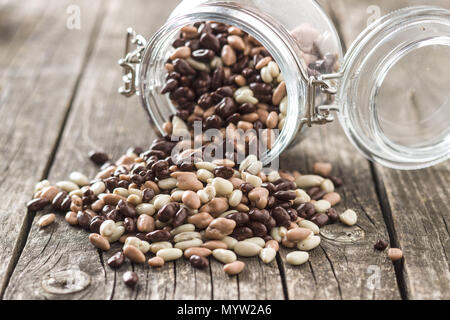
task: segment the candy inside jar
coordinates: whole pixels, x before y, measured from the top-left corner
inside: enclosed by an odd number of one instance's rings
[[[260,157],[271,149],[285,125],[288,106],[288,99],[285,80],[279,66],[266,48],[252,36],[237,27],[213,21],[205,21],[182,27],[179,34],[172,44],[165,67],[166,71],[165,80],[161,93],[167,95],[177,111],[161,126],[166,134],[180,137],[189,134],[197,139],[197,135],[214,136],[207,132],[215,129],[221,131],[218,143],[223,144],[225,156],[236,163],[241,163],[245,158],[249,150],[259,151]],[[309,25],[304,24],[292,32],[299,39],[309,76],[323,74],[338,70],[337,55],[329,53],[323,54],[318,47],[320,33]],[[226,148],[227,144],[233,144],[231,148]],[[199,130],[193,131],[196,124]],[[200,145],[204,146],[204,141],[200,141]],[[244,141],[240,146],[237,141]]]

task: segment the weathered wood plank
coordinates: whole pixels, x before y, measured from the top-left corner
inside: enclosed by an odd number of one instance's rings
[[[388,239],[388,235],[376,194],[369,164],[362,156],[358,155],[350,144],[337,124],[311,129],[308,135],[300,145],[290,150],[281,157],[281,167],[304,172],[310,172],[314,161],[330,161],[334,166],[334,173],[344,179],[344,186],[337,191],[343,196],[343,202],[336,207],[337,212],[342,212],[346,209],[354,209],[358,215],[357,227],[346,227],[340,224],[324,227],[321,232],[322,240],[320,247],[312,251],[309,263],[295,268],[284,263],[285,274],[288,291],[289,299],[396,299],[400,298],[393,267],[384,254],[375,251],[372,246],[378,238]],[[379,286],[372,286],[374,277],[375,271],[380,277]],[[287,250],[282,250],[281,255],[284,261]]]
[[[148,145],[154,136],[141,107],[136,99],[124,99],[116,91],[121,82],[121,71],[116,61],[123,55],[126,27],[133,26],[147,36],[151,35],[164,20],[158,5],[144,1],[137,2],[132,6],[122,1],[108,1],[108,5],[103,9],[104,19],[92,57],[82,79],[57,153],[49,177],[52,181],[67,178],[67,174],[76,169],[93,176],[96,169],[86,157],[90,149],[105,150],[116,158],[132,145]],[[133,299],[136,295],[159,299],[171,299],[174,293],[173,274],[173,265],[168,265],[164,271],[155,276],[149,275],[148,292],[144,294],[141,290],[148,285],[132,290],[122,288],[122,273],[132,267],[129,263],[116,273],[105,264],[110,254],[98,253],[87,240],[87,232],[67,226],[63,216],[58,216],[57,224],[46,230],[39,231],[33,223],[28,240],[6,293],[5,298],[44,298],[55,299],[62,298],[87,299],[91,298],[104,299]],[[44,276],[72,267],[78,267],[91,276],[91,283],[86,290],[69,295],[52,295],[43,290],[40,283]],[[138,271],[140,267],[134,266],[141,276],[146,277],[146,270]],[[165,4],[168,10],[175,5],[175,1]],[[119,249],[119,244],[111,249],[111,254]]]
[[[179,261],[167,264],[162,270],[149,270],[147,266],[127,265],[115,272],[105,265],[106,261],[111,254],[119,249],[117,244],[110,253],[99,255],[88,242],[86,233],[67,226],[62,217],[58,217],[58,224],[51,229],[40,231],[33,225],[28,243],[19,262],[6,295],[7,298],[37,298],[42,297],[57,299],[62,297],[44,293],[39,284],[44,276],[75,266],[91,276],[91,285],[81,292],[63,296],[62,298],[131,299],[173,299],[190,298],[194,299],[257,298],[266,298],[273,294],[283,298],[281,279],[277,268],[271,267],[266,272],[258,262],[250,263],[247,270],[238,281],[236,277],[231,278],[224,274],[221,264],[212,261],[210,270],[204,271],[193,270],[187,261]],[[50,175],[52,181],[66,177],[71,170],[84,168],[85,173],[93,175],[95,169],[85,157],[90,149],[102,149],[117,157],[132,145],[148,146],[155,136],[148,124],[142,108],[136,98],[127,100],[119,96],[116,92],[121,76],[121,71],[115,63],[122,54],[126,27],[131,25],[146,36],[150,36],[162,23],[176,2],[160,3],[137,2],[130,6],[122,2],[115,1],[110,4],[110,11],[106,13],[105,21],[98,38],[98,44],[83,78],[58,151]],[[148,280],[134,289],[125,288],[121,279],[123,273],[132,268],[143,278]],[[58,245],[62,241],[65,246]]]
[[[310,253],[310,262],[299,267],[293,267],[285,263],[285,255],[290,251],[281,249],[282,266],[285,275],[289,299],[399,299],[400,295],[397,285],[393,266],[384,255],[374,251],[373,245],[378,238],[388,239],[388,234],[378,200],[369,164],[364,158],[356,153],[354,148],[346,139],[338,124],[334,124],[323,127],[312,128],[300,145],[283,154],[281,158],[281,167],[302,172],[310,172],[314,161],[329,161],[334,164],[334,174],[343,178],[345,182],[343,187],[338,191],[343,197],[343,202],[335,208],[341,213],[348,208],[354,209],[358,214],[358,222],[357,227],[349,228],[339,224],[325,227],[321,232],[322,240],[320,247]],[[333,16],[334,2],[320,1],[321,6]],[[379,282],[375,281],[379,274]],[[338,236],[340,240],[333,240]]]
[[[449,162],[424,170],[406,172],[384,168],[378,165],[374,165],[374,172],[387,221],[391,230],[391,244],[403,249],[405,257],[403,263],[396,264],[402,284],[404,293],[408,299],[448,299],[450,295],[450,273],[449,262],[450,238],[448,228],[450,217],[448,195],[450,185],[449,178]],[[381,15],[403,7],[423,4],[423,2],[414,0],[404,1],[357,1],[339,0],[333,7],[336,16],[347,44],[365,27],[366,21],[364,13],[369,5],[377,5],[381,10]],[[449,1],[427,1],[427,5],[435,5],[450,9]],[[352,19],[348,19],[349,9],[352,13]]]
[[[77,3],[83,12],[82,30],[70,30],[66,29],[66,8],[72,3],[68,1],[33,1],[25,4],[15,1],[3,1],[0,11],[0,192],[1,196],[0,207],[0,215],[2,222],[0,229],[0,296],[2,295],[10,275],[26,239],[29,222],[24,205],[32,193],[34,184],[43,176],[69,106],[78,77],[82,71],[86,53],[100,4],[82,0]]]

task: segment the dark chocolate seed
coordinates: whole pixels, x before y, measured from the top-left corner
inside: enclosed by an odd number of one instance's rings
[[[58,211],[62,211],[62,203],[67,196],[69,194],[65,191],[61,191],[55,196],[52,202],[52,207],[53,209]]]
[[[182,77],[181,76],[178,72],[170,72],[172,73],[168,73],[166,76],[166,81],[170,79],[173,79],[178,80]]]
[[[215,111],[221,118],[226,119],[237,111],[237,107],[235,102],[233,98],[229,97],[226,97],[221,100],[221,102],[215,107]],[[219,89],[217,91],[221,89],[219,87]],[[224,88],[226,87],[221,87]]]
[[[174,79],[169,79],[166,83],[164,87],[161,91],[162,95],[163,94],[174,91],[178,86],[178,81]]]
[[[188,211],[184,208],[180,208],[175,215],[175,216],[172,223],[173,227],[177,227],[180,226],[185,223],[186,220],[188,216]]]
[[[244,226],[248,223],[250,219],[248,214],[243,212],[235,212],[230,214],[229,214],[225,217],[228,219],[233,220],[237,223],[236,224],[237,227]]]
[[[386,249],[388,245],[388,244],[385,240],[381,239],[380,239],[375,243],[374,248],[375,250],[382,251]]]
[[[120,200],[117,205],[116,208],[121,215],[125,217],[128,217],[133,218],[137,216],[137,213],[133,205],[128,202],[129,201]]]
[[[237,125],[240,119],[241,114],[239,113],[235,113],[231,115],[227,118],[226,117],[226,122],[227,124],[232,123],[236,125]]]
[[[109,220],[114,220],[112,221],[118,222],[123,220],[123,216],[121,215],[117,209],[113,209],[113,210],[109,212],[106,214],[106,218]]]
[[[127,217],[124,220],[124,224],[125,232],[128,233],[135,233],[136,231],[136,223],[135,219]]]
[[[299,205],[296,209],[297,212],[299,216],[305,219],[308,219],[312,217],[315,213],[315,209],[314,205],[308,202],[309,203],[304,203]]]
[[[255,83],[250,83],[249,88],[253,91],[255,95],[259,95],[263,96],[264,95],[271,94],[273,87],[270,85],[271,84],[254,82]]]
[[[204,109],[206,109],[212,106],[213,105],[213,101],[210,94],[208,93],[204,93],[206,94],[201,95],[197,102],[200,107]]]
[[[108,213],[114,210],[115,210],[115,206],[111,205],[105,205],[102,209],[101,211],[102,215],[106,216]]]
[[[61,211],[63,211],[64,212],[69,210],[71,205],[71,197],[67,196],[66,196],[62,202],[61,205]]]
[[[86,230],[90,230],[91,216],[87,213],[84,211],[79,211],[77,214],[77,221],[79,226]]]
[[[190,262],[193,267],[201,269],[207,268],[209,265],[208,259],[204,257],[196,255],[192,255],[189,259]]]
[[[140,186],[140,185],[144,183],[145,179],[144,177],[138,174],[133,174],[130,178],[132,182]]]
[[[252,113],[256,111],[256,105],[249,103],[243,103],[239,108],[239,112],[245,114]]]
[[[149,240],[146,238],[146,233],[138,233],[137,232],[136,237],[141,240],[145,241]]]
[[[279,206],[276,206],[272,211],[272,217],[276,220],[277,224],[277,225],[286,227],[286,228],[290,226],[291,219],[288,213],[283,207]]]
[[[247,224],[247,225],[252,231],[253,232],[253,236],[258,237],[262,237],[266,235],[268,231],[266,227],[263,223],[255,221],[252,221]]]
[[[275,207],[276,202],[276,198],[274,196],[270,195],[268,199],[267,208],[271,208]]]
[[[327,214],[323,213],[319,213],[312,217],[310,220],[316,224],[317,226],[322,227],[328,224],[329,220],[329,218]]]
[[[192,89],[186,86],[184,86],[177,88],[172,94],[172,98],[179,101],[194,101],[196,97],[195,93],[194,92]],[[185,100],[180,100],[180,98],[184,99]]]
[[[132,147],[128,149],[127,152],[127,153],[130,152],[135,154],[139,156],[140,154],[144,152],[144,149],[141,147]]]
[[[211,28],[213,31],[213,33],[217,34],[222,33],[226,33],[228,29],[228,25],[227,25],[223,23],[215,22],[210,24]]]
[[[220,43],[218,39],[212,34],[208,33],[203,33],[200,38],[200,46],[205,49],[209,49],[217,53],[219,52],[220,48]]]
[[[233,168],[228,167],[224,166],[219,166],[215,168],[214,168],[213,172],[216,177],[220,177],[224,179],[229,179],[234,176],[234,172]]]
[[[210,23],[206,22],[204,23],[199,23],[198,26],[195,26],[198,28],[198,32],[202,34],[205,33],[212,33],[213,30],[212,29],[210,25]]]
[[[280,179],[275,182],[276,187],[276,191],[282,191],[293,190],[296,188],[294,183],[288,180],[284,179]]]
[[[48,205],[50,204],[50,201],[44,198],[35,198],[37,199],[30,200],[27,204],[27,206],[28,210],[33,212],[38,211],[43,209]]]
[[[296,210],[292,208],[288,208],[287,211],[290,217],[292,222],[295,222],[298,218],[298,214]]]
[[[243,193],[247,193],[253,190],[254,188],[254,186],[252,184],[248,183],[244,183],[240,185],[240,189]]]
[[[193,69],[185,59],[180,59],[178,58],[173,61],[174,70],[179,73],[183,75],[188,75],[186,76],[192,75],[196,75],[196,73],[195,69]]]
[[[130,182],[126,180],[119,180],[117,186],[125,189],[129,189],[128,188],[130,184]]]
[[[248,56],[242,55],[242,56],[238,58],[237,62],[232,66],[232,72],[236,74],[237,74],[241,73],[243,69],[247,67],[249,60]]]
[[[94,233],[100,233],[100,227],[102,223],[106,220],[104,217],[100,216],[97,216],[93,218],[90,223],[90,227],[89,227],[91,232]]]
[[[218,67],[213,73],[211,83],[211,87],[214,91],[215,90],[222,86],[225,76],[223,67]]]
[[[106,153],[97,151],[90,151],[89,154],[89,159],[94,163],[98,165],[102,165],[108,161],[109,161],[109,157]]]
[[[178,203],[172,202],[163,206],[158,212],[156,218],[162,222],[167,222],[175,216],[180,207]]]
[[[124,283],[128,286],[133,287],[137,284],[138,280],[138,277],[136,273],[132,271],[128,271],[124,273],[123,278]]]
[[[271,230],[272,228],[276,227],[277,224],[275,219],[272,217],[270,217],[265,223],[265,225],[267,229],[267,230]]]
[[[119,251],[109,258],[107,262],[110,267],[114,269],[116,269],[120,267],[124,262],[125,261],[125,257],[122,251]]]
[[[171,236],[168,230],[156,230],[149,233],[147,233],[145,237],[146,237],[147,241],[156,242],[163,241],[167,241],[171,240]]]
[[[192,57],[196,60],[203,62],[209,62],[213,59],[215,55],[214,51],[207,49],[200,49],[192,52]]]
[[[173,47],[176,48],[180,47],[185,46],[185,41],[183,39],[179,38],[175,40],[172,44]]]
[[[201,48],[200,47],[199,39],[192,39],[188,41],[187,41],[185,45],[189,47],[191,50],[191,52],[195,51]]]
[[[146,203],[147,202],[151,201],[154,198],[155,194],[154,190],[150,188],[145,188],[143,191],[142,202]]]
[[[250,209],[248,216],[249,214],[250,219],[253,221],[264,223],[266,223],[270,218],[270,212],[264,209],[261,210],[257,209],[252,209],[251,211]]]
[[[323,198],[327,193],[326,191],[320,190],[320,191],[315,193],[311,198],[313,200],[319,200]]]
[[[228,44],[228,43],[227,39],[228,35],[227,33],[221,33],[217,35],[217,39],[218,39],[220,44],[222,47],[227,44]]]
[[[331,208],[327,210],[326,214],[327,214],[329,218],[331,223],[334,223],[338,221],[339,220],[339,216],[337,212],[334,208]]]
[[[274,197],[279,200],[284,201],[294,200],[296,198],[296,194],[295,191],[289,190],[287,191],[278,191],[274,193]]]
[[[210,129],[212,128],[219,129],[222,127],[223,121],[221,117],[217,115],[212,115],[205,120],[205,129]]]
[[[256,69],[250,68],[244,68],[241,73],[245,78],[249,78],[250,77],[254,74],[255,70]]]
[[[269,182],[265,183],[264,184],[263,182],[262,187],[267,189],[268,190],[270,195],[274,194],[276,192],[276,188],[274,184]]]
[[[231,235],[231,236],[239,241],[240,241],[253,237],[253,230],[248,227],[236,227],[233,231]]]
[[[335,187],[339,187],[342,186],[343,182],[341,178],[335,176],[331,176],[329,177],[328,177],[333,183]]]
[[[105,179],[104,182],[107,189],[111,192],[116,188],[118,187],[118,185],[119,179],[115,177],[112,177]]]

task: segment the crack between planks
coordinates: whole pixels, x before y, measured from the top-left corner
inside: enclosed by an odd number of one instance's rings
[[[176,294],[177,277],[176,276],[176,263],[174,260],[173,265],[174,279],[174,283],[173,294],[172,299],[175,300]]]
[[[317,285],[318,285],[314,270],[312,266],[311,261],[308,261],[308,263],[314,282],[315,286],[314,293],[312,300],[315,300],[316,299],[317,291]]]
[[[211,292],[211,300],[214,300],[214,287],[213,282],[212,265],[212,261],[211,257],[207,258],[209,259],[209,270],[210,276]],[[238,292],[238,297],[239,295],[239,290]]]
[[[286,276],[283,263],[280,255],[279,252],[277,252],[276,259],[280,275],[283,290],[284,298],[285,300],[289,300],[288,288],[287,287]]]
[[[117,276],[117,272],[115,269],[114,272],[113,284],[111,293],[108,299],[109,300],[113,300],[113,299],[115,292],[116,283],[117,281],[116,282]]]
[[[330,265],[331,270],[336,281],[337,285],[338,292],[341,300],[343,300],[342,292],[339,280],[336,274],[333,264],[326,251],[321,244],[320,247],[324,253],[325,256]]]
[[[104,262],[103,255],[103,254],[100,249],[97,249],[98,254],[100,263],[102,267],[104,275],[105,280],[105,284],[107,281],[107,273]]]
[[[387,194],[385,187],[384,182],[381,176],[373,163],[369,161],[370,168],[375,186],[375,189],[382,213],[383,218],[387,229],[391,247],[399,247],[398,240],[394,225],[392,213],[391,206],[388,199]],[[397,281],[398,288],[400,292],[400,295],[403,300],[408,300],[408,288],[406,283],[404,265],[402,261],[398,261],[394,264],[394,268]]]
[[[88,64],[90,60],[96,44],[98,35],[106,15],[100,13],[105,11],[106,2],[104,0],[98,9],[98,17],[95,21],[94,25],[90,34],[90,37],[84,57],[70,97],[67,109],[65,113],[56,139],[51,151],[47,162],[45,166],[40,180],[47,178],[55,159],[56,153],[62,140],[62,136],[76,96],[77,96],[79,86],[84,75]],[[4,280],[0,289],[0,300],[2,300],[7,287],[8,287],[11,277],[16,267],[27,241],[36,212],[29,212],[25,216],[24,220],[14,247],[12,255],[7,267]]]

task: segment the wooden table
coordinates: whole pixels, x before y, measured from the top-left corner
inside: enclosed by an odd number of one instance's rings
[[[332,161],[338,175],[344,177],[346,183],[341,191],[344,200],[338,209],[353,208],[359,213],[358,225],[352,229],[337,225],[326,228],[321,246],[312,253],[310,262],[300,267],[292,267],[284,263],[285,251],[271,265],[264,265],[257,259],[246,259],[247,269],[237,277],[228,277],[223,273],[221,264],[211,259],[211,268],[205,271],[194,270],[184,259],[168,264],[159,271],[129,263],[116,272],[104,264],[112,253],[100,253],[88,242],[86,232],[67,225],[60,215],[55,224],[41,231],[35,224],[40,215],[28,214],[25,206],[37,181],[46,178],[54,182],[64,178],[73,170],[80,170],[92,176],[96,170],[86,157],[90,149],[105,150],[116,158],[132,145],[148,146],[154,137],[142,108],[136,98],[125,99],[116,92],[121,80],[121,71],[116,62],[123,52],[125,30],[130,25],[149,38],[165,20],[178,1],[118,0],[99,1],[85,0],[20,1],[4,0],[0,2],[0,294],[4,299],[341,299],[450,299],[450,273],[449,268],[450,240],[448,227],[450,223],[448,191],[450,186],[449,162],[425,170],[406,172],[387,169],[369,162],[359,155],[349,143],[337,124],[313,129],[308,138],[299,146],[282,155],[282,167],[308,172],[316,160]],[[323,1],[322,5],[334,21],[347,47],[364,27],[371,14],[366,11],[369,5],[378,5],[382,15],[398,8],[421,3],[414,0],[347,0]],[[392,247],[400,247],[404,252],[404,261],[393,264],[383,253],[373,251],[373,245],[378,238],[388,239]],[[50,293],[42,289],[42,284],[53,280],[63,288],[72,280],[83,290],[66,294]],[[123,271],[134,269],[142,280],[136,289],[126,288],[121,280]],[[81,9],[81,29],[76,29],[67,19]],[[450,7],[450,2],[442,0],[425,2]],[[70,278],[65,270],[77,270],[75,280]]]

